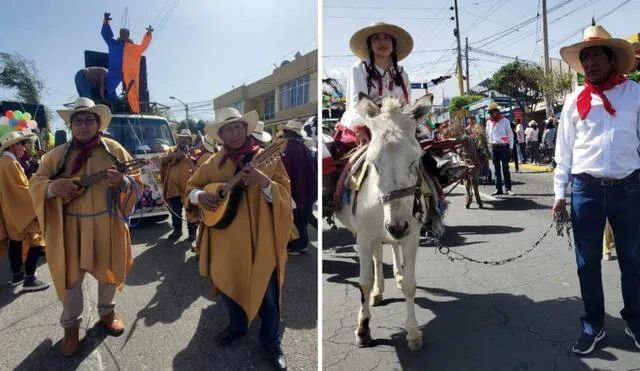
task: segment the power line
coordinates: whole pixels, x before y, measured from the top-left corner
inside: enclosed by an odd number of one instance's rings
[[[329,8],[352,9],[364,9],[387,10],[436,10],[439,8],[423,7],[398,7],[392,6],[388,7],[374,6],[355,6],[335,5],[323,5],[323,8]]]
[[[374,16],[370,17],[362,16],[325,16],[326,18],[339,19],[379,19],[379,17]],[[394,17],[394,19],[415,20],[444,20],[448,18],[446,18],[424,17]]]
[[[434,49],[432,50],[421,50],[413,51],[412,50],[411,55],[416,54],[429,53],[433,53],[446,51],[450,51],[452,49]],[[352,58],[356,57],[352,54],[345,54],[343,55],[324,55],[323,58],[345,58],[350,57],[348,58]]]

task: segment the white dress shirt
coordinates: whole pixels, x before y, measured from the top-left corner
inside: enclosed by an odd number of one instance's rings
[[[525,142],[527,143],[534,142],[538,142],[539,140],[539,133],[538,129],[534,129],[533,127],[528,127],[525,131]]]
[[[388,89],[391,81],[390,72],[384,70],[376,65],[375,67],[380,75],[382,75],[382,95],[379,94],[377,79],[372,79],[373,86],[370,90],[367,86],[367,72],[363,62],[359,61],[352,66],[348,80],[346,92],[346,109],[340,123],[350,129],[352,129],[359,125],[367,125],[362,118],[356,111],[356,106],[359,100],[359,93],[363,93],[368,94],[371,99],[376,100],[383,97],[396,97],[406,104],[411,102],[411,86],[408,75],[404,69],[400,66],[401,72],[408,94],[408,101],[406,101],[402,87],[394,83],[392,91]],[[370,64],[369,59],[365,63]]]
[[[487,120],[486,125],[486,133],[489,145],[509,143],[509,148],[512,148],[514,144],[513,132],[511,128],[510,123],[504,116],[501,120],[494,124],[492,120]],[[504,140],[503,137],[508,137],[507,141]]]
[[[519,143],[525,143],[525,132],[522,124],[518,124],[516,127],[516,131],[517,137]]]
[[[591,94],[592,107],[584,121],[580,119],[577,109],[577,99],[581,89],[570,94],[565,101],[558,129],[555,155],[556,167],[554,177],[554,191],[556,199],[565,199],[567,186],[572,174],[585,173],[597,178],[622,179],[640,167],[640,84],[629,80],[604,92],[616,111],[614,117],[605,111],[602,100],[597,94]]]

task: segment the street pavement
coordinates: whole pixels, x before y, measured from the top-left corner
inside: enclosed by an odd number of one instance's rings
[[[184,238],[176,243],[166,239],[172,229],[168,220],[143,220],[132,230],[134,265],[127,278],[125,290],[116,296],[117,310],[127,325],[125,333],[118,338],[106,336],[94,326],[98,316],[96,308],[97,294],[97,282],[89,274],[85,279],[85,308],[80,332],[82,348],[74,358],[64,359],[58,346],[64,332],[58,323],[62,308],[52,287],[45,291],[34,293],[13,293],[12,289],[3,283],[0,288],[0,370],[223,370],[270,370],[271,366],[258,338],[259,318],[254,321],[248,335],[227,348],[217,347],[214,337],[227,326],[227,314],[221,299],[211,297],[209,279],[200,276],[194,256],[190,251],[190,245]],[[283,347],[290,369],[295,370],[317,369],[317,231],[309,229],[313,241],[307,255],[289,257],[287,267],[282,306]],[[7,258],[0,260],[0,282],[9,282],[11,275]],[[39,278],[50,281],[49,267],[45,264],[38,269]]]
[[[533,251],[521,259],[501,266],[493,266],[449,260],[426,241],[422,241],[416,262],[417,291],[415,296],[417,322],[423,333],[424,347],[416,352],[408,351],[404,328],[406,309],[404,298],[393,277],[391,248],[386,246],[384,255],[385,291],[383,304],[372,309],[371,327],[374,347],[359,349],[354,343],[360,299],[358,287],[358,260],[353,235],[344,228],[330,229],[325,225],[323,232],[323,367],[327,370],[439,370],[640,370],[640,352],[624,334],[625,324],[618,315],[622,305],[619,268],[615,261],[603,262],[603,277],[606,300],[606,328],[608,336],[591,355],[584,357],[573,356],[571,348],[581,329],[579,318],[582,311],[574,251],[569,249],[566,237],[558,237],[554,231]],[[447,227],[442,243],[456,251],[478,259],[501,259],[517,255],[530,247],[548,229],[553,200],[552,172],[523,170],[515,175],[512,168],[513,189],[515,196],[490,196],[495,186],[481,186],[485,208],[480,210],[475,203],[467,210],[464,206],[464,188],[458,187],[447,198],[450,203],[445,220]]]

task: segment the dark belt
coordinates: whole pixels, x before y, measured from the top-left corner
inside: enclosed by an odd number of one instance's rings
[[[611,186],[626,183],[632,180],[640,174],[640,169],[637,169],[629,175],[621,179],[599,178],[590,175],[585,173],[577,174],[572,175],[577,177],[586,182],[594,183],[599,184],[603,186]]]
[[[491,144],[491,146],[496,147],[500,147],[504,146],[508,147],[509,145],[509,143],[494,143],[496,144]]]

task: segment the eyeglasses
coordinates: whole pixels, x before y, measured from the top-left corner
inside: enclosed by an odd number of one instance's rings
[[[97,120],[94,118],[88,118],[84,119],[75,119],[72,121],[72,125],[78,127],[85,126],[90,127],[88,126],[92,126],[97,123]]]

